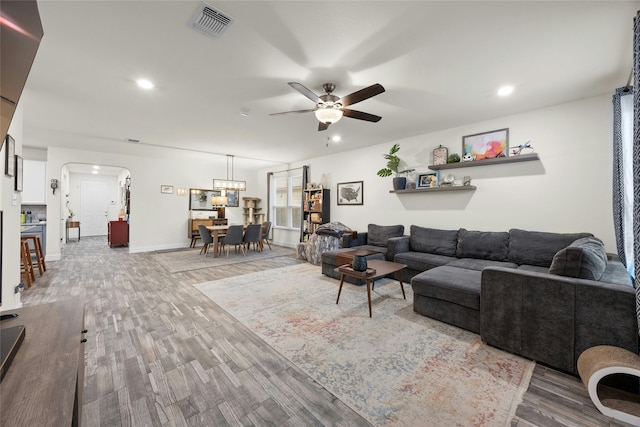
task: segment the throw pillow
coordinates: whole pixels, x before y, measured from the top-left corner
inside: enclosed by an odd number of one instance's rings
[[[369,224],[368,227],[367,240],[367,244],[375,246],[387,247],[387,240],[392,237],[399,237],[403,236],[404,232],[404,225],[382,226],[374,224]]]
[[[567,247],[556,253],[548,273],[570,277],[593,280],[600,280],[607,266],[607,257],[603,242],[595,237],[587,237],[576,240]]]
[[[445,230],[428,228],[412,225],[410,228],[410,250],[412,251],[429,253],[447,256],[455,257],[458,237],[458,230]]]
[[[509,239],[509,232],[495,232],[471,231],[461,228],[458,233],[457,249],[456,256],[459,258],[469,258],[499,261],[505,261],[508,259]]]

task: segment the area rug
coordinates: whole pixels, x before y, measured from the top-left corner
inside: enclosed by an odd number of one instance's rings
[[[262,253],[252,250],[247,251],[246,256],[239,253],[235,254],[232,247],[228,259],[226,256],[226,252],[215,259],[211,252],[206,256],[199,254],[201,248],[176,250],[167,252],[159,252],[150,256],[168,271],[172,273],[195,270],[205,268],[215,267],[256,260],[260,260],[282,256],[295,256],[295,249],[272,245],[272,250],[266,246]]]
[[[405,284],[406,300],[403,299],[399,283],[388,279],[377,280],[372,295],[373,318],[369,318],[365,287],[345,283],[338,305],[336,303],[339,281],[321,275],[320,268],[308,263],[193,285],[328,390],[376,426],[411,426],[418,425],[441,426],[507,426],[529,383],[534,366],[533,362],[483,344],[478,335],[413,313],[411,285]]]

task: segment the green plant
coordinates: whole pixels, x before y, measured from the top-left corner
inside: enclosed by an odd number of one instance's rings
[[[400,171],[398,170],[401,159],[396,155],[400,148],[399,144],[394,144],[391,148],[388,154],[383,155],[387,162],[386,167],[381,169],[376,174],[381,177],[386,177],[390,176],[395,173],[396,176],[414,171],[416,169],[407,169]]]

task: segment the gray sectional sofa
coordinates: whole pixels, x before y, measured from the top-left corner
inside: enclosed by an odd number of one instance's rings
[[[470,231],[465,229],[445,230],[412,225],[409,235],[387,239],[386,258],[409,266],[403,271],[403,281],[411,281],[414,295],[413,310],[421,314],[477,333],[488,344],[573,374],[577,374],[576,361],[583,350],[596,345],[613,345],[638,353],[638,329],[635,313],[635,292],[625,268],[614,256],[607,254],[601,241],[588,233],[552,233],[514,229],[507,232]],[[325,258],[323,253],[323,274]]]

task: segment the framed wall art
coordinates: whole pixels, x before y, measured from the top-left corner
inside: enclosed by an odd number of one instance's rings
[[[228,207],[239,207],[239,190],[226,190],[226,195],[228,199]]]
[[[15,142],[14,138],[7,134],[5,141],[6,148],[5,153],[5,175],[12,177],[15,175]]]
[[[357,181],[353,182],[338,183],[337,186],[338,199],[337,204],[340,205],[363,205],[363,181]]]
[[[23,192],[23,159],[21,156],[15,155],[15,191]]]
[[[173,186],[169,185],[161,185],[161,193],[164,194],[173,194]]]
[[[509,129],[505,128],[481,133],[464,136],[462,138],[462,146],[463,156],[469,156],[474,160],[482,160],[488,158],[504,157],[508,155],[508,147]]]

